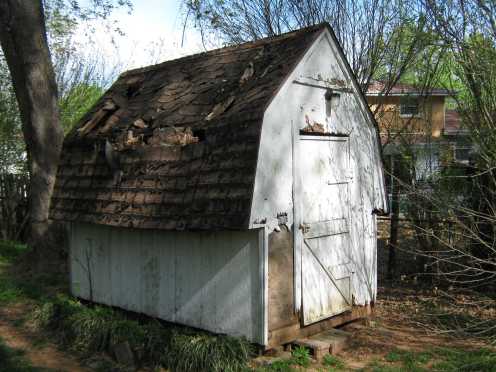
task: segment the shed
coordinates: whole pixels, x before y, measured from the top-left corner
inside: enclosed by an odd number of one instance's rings
[[[387,209],[378,137],[374,119],[330,26],[323,24],[274,37],[194,55],[123,73],[65,140],[51,207],[52,219],[70,222],[70,286],[74,296],[206,330],[243,337],[268,348],[368,314],[376,296],[376,212]]]

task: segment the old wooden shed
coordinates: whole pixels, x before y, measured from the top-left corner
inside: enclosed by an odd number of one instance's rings
[[[51,218],[70,222],[70,285],[74,296],[215,332],[245,337],[268,348],[365,315],[376,298],[376,212],[387,209],[378,137],[371,113],[330,26],[323,24],[275,37],[198,54],[123,73],[66,139],[52,202]]]

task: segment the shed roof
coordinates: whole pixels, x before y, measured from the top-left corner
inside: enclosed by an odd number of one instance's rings
[[[248,227],[263,115],[271,99],[317,37],[329,25],[323,24],[270,38],[202,53],[123,73],[92,109],[85,115],[65,140],[51,207],[51,218],[58,220],[88,222],[115,226],[177,230],[243,229]]]

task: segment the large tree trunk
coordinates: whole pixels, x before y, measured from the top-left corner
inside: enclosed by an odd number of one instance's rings
[[[30,188],[29,203],[30,223],[28,242],[33,247],[40,247],[43,243],[48,226],[49,206],[54,185],[63,137],[63,131],[59,123],[59,116],[57,102],[57,88],[49,51],[47,40],[43,7],[41,0],[0,0],[0,42],[9,67],[20,110],[24,137],[26,143],[29,162],[30,176]]]

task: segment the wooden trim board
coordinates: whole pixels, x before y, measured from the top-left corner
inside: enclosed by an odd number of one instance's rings
[[[297,339],[311,336],[324,331],[350,322],[358,319],[370,317],[373,313],[373,306],[369,305],[365,306],[355,306],[349,311],[304,327],[303,327],[298,323],[292,325],[269,331],[269,341],[264,350],[268,350],[278,346],[292,342]]]

